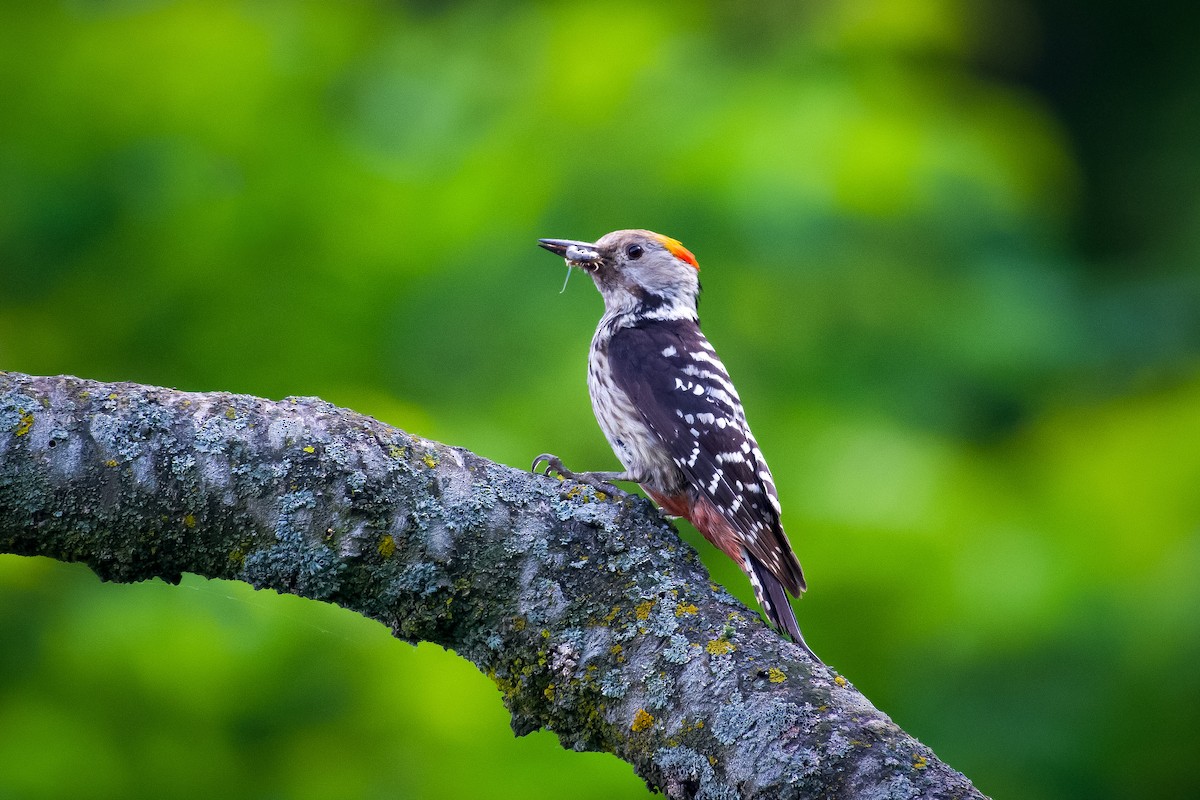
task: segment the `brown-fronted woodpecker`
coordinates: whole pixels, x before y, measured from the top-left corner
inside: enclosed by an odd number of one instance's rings
[[[803,638],[787,595],[800,596],[806,587],[801,566],[781,525],[779,500],[772,475],[749,427],[742,405],[725,367],[700,328],[696,307],[700,289],[697,259],[679,241],[644,229],[611,232],[593,243],[543,238],[538,244],[590,275],[604,300],[605,310],[592,339],[588,363],[588,387],[596,419],[625,471],[572,473],[552,454],[539,455],[532,466],[611,491],[611,481],[636,481],[667,515],[686,518],[709,541],[736,562],[746,574],[768,619],[816,659]]]

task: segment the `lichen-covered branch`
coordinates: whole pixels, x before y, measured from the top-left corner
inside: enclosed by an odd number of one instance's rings
[[[0,551],[83,562],[106,580],[129,582],[155,577],[174,582],[184,572],[239,581],[341,605],[386,624],[399,639],[433,641],[469,659],[498,684],[518,734],[545,727],[557,733],[565,747],[613,752],[671,798],[982,798],[967,780],[890,721],[841,677],[812,662],[711,581],[694,553],[644,500],[606,500],[589,489],[497,465],[464,450],[432,442],[309,397],[274,402],[253,397],[0,372]]]

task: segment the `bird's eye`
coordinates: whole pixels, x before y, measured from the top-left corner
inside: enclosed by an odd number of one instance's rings
[[[627,247],[626,252],[627,257],[632,260],[638,260],[643,254],[643,249],[640,245],[634,244]]]

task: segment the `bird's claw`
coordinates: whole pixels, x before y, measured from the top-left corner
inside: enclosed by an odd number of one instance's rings
[[[564,466],[560,458],[552,454],[544,453],[535,458],[531,467],[532,472],[542,474],[548,476],[558,475],[564,478],[575,478],[574,474]],[[544,462],[546,465],[544,470],[539,470],[539,465]]]
[[[572,479],[590,486],[596,490],[604,493],[611,497],[618,498],[626,498],[630,496],[629,493],[604,480],[589,474],[588,473],[574,475]]]
[[[531,466],[531,471],[551,477],[557,475],[564,479],[575,481],[589,486],[612,497],[619,498],[627,498],[630,494],[592,473],[575,473],[566,468],[557,456],[548,453],[544,453],[535,458]],[[544,463],[544,469],[538,468]]]

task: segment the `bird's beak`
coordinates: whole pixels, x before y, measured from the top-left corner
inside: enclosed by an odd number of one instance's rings
[[[553,239],[539,239],[539,246],[562,257],[572,266],[583,266],[600,261],[600,256],[594,244],[580,241]]]

